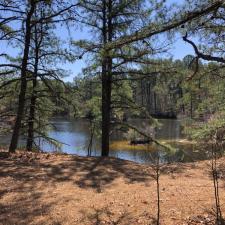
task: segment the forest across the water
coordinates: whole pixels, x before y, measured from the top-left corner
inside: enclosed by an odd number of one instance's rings
[[[82,225],[179,224],[224,224],[225,204],[224,186],[225,168],[224,160],[225,138],[225,0],[219,0],[75,0],[0,0],[0,208],[0,224],[6,225],[17,224],[78,224]]]

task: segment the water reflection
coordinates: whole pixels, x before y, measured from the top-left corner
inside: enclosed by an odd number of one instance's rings
[[[124,141],[124,136],[120,133],[114,133],[111,142],[110,156],[142,163],[148,163],[153,162],[158,154],[160,154],[160,162],[168,162],[181,161],[188,162],[196,160],[208,158],[207,152],[194,144],[179,142],[180,139],[185,138],[182,134],[181,124],[179,120],[162,120],[158,121],[163,125],[153,131],[147,120],[136,119],[131,121],[131,123],[144,131],[149,133],[154,132],[154,137],[160,140],[169,142],[177,151],[167,151],[152,144],[145,146],[131,146],[128,141]],[[58,148],[41,139],[36,140],[36,144],[40,146],[41,149],[48,152],[55,151],[60,151],[65,153],[74,154],[85,156],[89,153],[87,150],[90,140],[89,122],[86,120],[71,120],[60,118],[56,118],[51,121],[53,128],[49,133],[50,137],[62,143]],[[92,156],[98,156],[101,154],[100,149],[100,140],[95,137],[92,144]],[[2,145],[9,144],[10,136],[0,137],[0,144]],[[19,145],[24,146],[24,141],[21,137]]]
[[[152,162],[156,158],[157,152],[159,152],[161,161],[164,162],[185,161],[186,162],[207,158],[206,151],[202,150],[193,144],[189,143],[180,143],[175,141],[182,139],[183,137],[181,130],[181,125],[179,120],[161,120],[159,122],[163,125],[155,130],[155,138],[162,140],[167,140],[177,151],[173,152],[165,150],[156,146],[152,145],[147,146],[142,149],[136,149],[131,147],[130,145],[128,150],[125,145],[121,145],[116,148],[111,148],[110,152],[110,156],[133,161],[141,163],[147,163]],[[90,140],[89,127],[89,122],[85,120],[75,120],[55,119],[51,122],[54,126],[54,129],[49,132],[49,136],[61,142],[66,143],[61,145],[60,151],[71,154],[77,154],[82,156],[86,156],[88,154],[87,149]],[[132,124],[137,126],[141,129],[146,131],[152,132],[152,128],[148,125],[148,121],[144,120],[131,120]],[[100,140],[95,137],[93,141],[92,150],[92,156],[98,156],[101,154],[100,149]],[[45,142],[41,142],[41,149],[48,151],[57,150],[52,146]],[[121,134],[115,133],[113,134],[111,142],[116,143],[124,138]]]

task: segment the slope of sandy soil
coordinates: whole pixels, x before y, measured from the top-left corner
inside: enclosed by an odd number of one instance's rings
[[[150,166],[140,165],[132,162],[111,158],[92,158],[75,156],[63,155],[27,153],[18,152],[9,156],[3,150],[0,154],[0,225],[7,225],[21,224],[44,225],[101,225],[105,224],[114,225],[134,225],[154,224],[156,217],[156,183],[154,179],[154,171]],[[173,164],[162,167],[160,184],[161,196],[160,200],[161,206],[161,224],[171,225],[182,224],[213,224],[211,213],[214,202],[213,197],[213,188],[210,173],[210,162],[204,160],[203,162],[183,164]],[[220,159],[220,176],[221,204],[225,203],[224,177],[225,171],[225,166],[224,159]],[[221,207],[225,215],[225,204]]]

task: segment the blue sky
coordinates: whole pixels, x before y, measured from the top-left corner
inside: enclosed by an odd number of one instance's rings
[[[190,54],[194,54],[193,48],[188,44],[183,41],[181,35],[177,35],[177,37],[169,52],[173,59],[183,59],[186,55]],[[65,81],[72,81],[75,76],[82,72],[82,68],[86,67],[84,66],[86,65],[84,60],[79,60],[72,64],[69,64],[69,63],[65,65],[67,69],[71,71],[71,75],[70,76],[65,78]],[[78,29],[72,35],[75,40],[83,39],[87,39],[90,38],[90,35],[87,30],[84,30],[82,31]],[[167,0],[167,4],[169,5],[174,3],[177,4],[181,4],[185,1],[183,0],[178,1],[176,0]],[[65,32],[67,31],[61,31],[61,33]]]
[[[181,37],[178,37],[174,43],[171,47],[169,51],[169,54],[171,54],[174,60],[175,59],[181,59],[188,54],[194,54],[192,47],[188,44],[183,41]],[[85,66],[86,65],[85,60],[81,59],[83,60],[77,60],[76,62],[72,63],[63,63],[62,66],[63,69],[69,70],[71,75],[63,79],[66,81],[73,81],[73,78],[79,74]],[[17,55],[17,51],[13,48],[12,47],[7,45],[4,43],[0,42],[0,46],[1,52],[5,52],[4,51],[8,52],[11,56],[15,56]],[[90,37],[90,33],[89,35],[87,31],[80,31],[78,30],[73,33],[76,34],[76,38],[73,39],[81,39]],[[59,35],[65,35],[66,30],[63,30],[58,32]]]
[[[179,37],[177,37],[175,42],[174,43],[170,48],[169,53],[172,57],[174,59],[183,59],[186,55],[190,54],[194,54],[193,48],[188,44],[183,41],[181,36]],[[72,64],[70,63],[64,64],[65,69],[69,70],[71,71],[71,75],[68,77],[64,78],[65,81],[72,81],[74,77],[81,73],[83,67],[84,69],[85,65],[85,60],[77,60],[76,62]],[[81,36],[82,38],[86,38],[90,35],[85,31],[83,31],[81,35],[80,32],[81,31],[75,33],[77,33],[78,40]]]
[[[194,54],[193,51],[192,47],[186,43],[182,40],[181,36],[177,35],[178,36],[176,39],[169,52],[173,59],[181,59],[188,54]],[[62,64],[62,68],[70,71],[70,76],[69,76],[63,79],[66,81],[73,81],[73,78],[79,74],[85,66],[85,60],[81,59],[83,60],[77,60],[76,62],[72,63],[64,63]],[[86,39],[90,39],[91,37],[90,33],[85,29],[82,30],[78,28],[73,28],[70,33],[71,37],[73,40]],[[7,51],[11,56],[16,56],[17,52],[17,50],[16,49],[11,47],[11,46],[6,45],[6,43],[0,42],[0,48],[1,52]],[[64,27],[63,29],[61,26],[57,29],[57,34],[59,37],[63,37],[64,40],[68,40],[69,36],[67,31]],[[177,2],[174,0],[168,0],[168,3],[172,3]],[[179,3],[183,3],[183,0],[181,0]]]
[[[179,38],[178,38],[172,47],[170,51],[170,52],[173,56],[174,59],[183,59],[186,55],[190,54],[194,54],[193,48],[190,45],[190,44],[184,42],[181,37]]]

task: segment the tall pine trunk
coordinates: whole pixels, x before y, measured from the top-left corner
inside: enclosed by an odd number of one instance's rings
[[[109,148],[110,130],[110,123],[111,105],[111,79],[107,71],[102,78],[102,156],[108,156],[109,154]],[[108,65],[108,62],[107,63]]]
[[[28,122],[28,134],[27,139],[26,148],[28,151],[32,151],[34,140],[34,124],[35,116],[36,100],[36,94],[34,90],[31,97],[30,108]],[[36,78],[32,78],[36,80],[33,81],[33,88],[37,87],[36,86],[36,82],[37,84]]]
[[[110,132],[110,128],[111,106],[111,100],[112,78],[112,58],[109,51],[105,51],[103,56],[102,65],[102,156],[108,156],[109,154]],[[113,34],[112,25],[112,20],[111,16],[112,12],[112,1],[110,0],[108,2],[108,4],[106,4],[106,0],[103,0],[103,41],[104,45],[107,43],[112,41],[112,32]]]
[[[32,92],[30,104],[30,108],[28,122],[28,134],[27,139],[26,148],[28,151],[32,151],[34,140],[34,127],[35,115],[36,107],[37,93],[36,89],[37,85],[38,67],[39,61],[39,47],[37,33],[37,28],[35,25],[35,55],[34,72],[32,78],[33,78],[32,83]]]
[[[9,148],[9,152],[15,152],[16,148],[17,148],[20,131],[22,121],[24,112],[25,103],[26,99],[27,79],[27,68],[29,53],[31,37],[31,19],[33,14],[35,10],[36,2],[33,0],[34,1],[30,1],[31,6],[26,19],[26,29],[24,45],[24,50],[22,62],[21,73],[21,83],[19,97],[17,113],[15,124]]]

